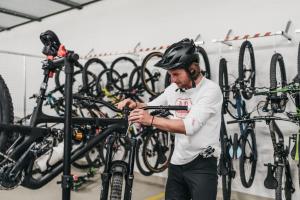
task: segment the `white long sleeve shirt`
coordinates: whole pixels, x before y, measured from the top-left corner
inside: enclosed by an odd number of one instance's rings
[[[188,89],[183,92],[179,91],[177,85],[174,83],[165,89],[164,93],[146,105],[186,105],[192,108],[188,111],[172,111],[173,115],[171,118],[176,119],[182,119],[184,123],[186,134],[175,134],[175,148],[171,159],[171,163],[177,165],[182,165],[190,162],[200,154],[205,156],[209,150],[213,150],[213,153],[208,153],[216,157],[219,156],[220,150],[220,145],[219,140],[221,121],[221,112],[223,97],[219,85],[210,80],[203,77],[201,81],[197,84],[195,88]]]

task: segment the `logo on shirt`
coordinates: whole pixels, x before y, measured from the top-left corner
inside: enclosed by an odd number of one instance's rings
[[[185,98],[180,98],[176,99],[176,100],[175,104],[181,106],[189,106],[189,108],[192,104],[191,98],[183,99]],[[176,117],[180,118],[184,118],[189,112],[189,110],[179,110],[175,112]]]

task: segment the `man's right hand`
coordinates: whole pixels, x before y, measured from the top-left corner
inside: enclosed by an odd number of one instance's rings
[[[117,108],[121,110],[126,106],[127,106],[132,109],[133,109],[137,108],[137,104],[138,106],[137,102],[134,101],[128,98],[122,101],[117,104]]]

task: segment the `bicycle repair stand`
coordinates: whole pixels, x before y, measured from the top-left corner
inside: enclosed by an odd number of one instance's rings
[[[79,56],[73,52],[69,51],[68,50],[68,55],[66,56],[64,61],[65,63],[65,72],[66,76],[65,83],[65,111],[64,138],[64,142],[63,173],[61,181],[62,193],[62,199],[65,200],[70,200],[71,192],[73,181],[73,176],[71,176],[71,169],[70,171],[71,165],[71,161],[72,139],[72,104],[73,100],[72,89],[73,82],[74,64],[79,58]]]

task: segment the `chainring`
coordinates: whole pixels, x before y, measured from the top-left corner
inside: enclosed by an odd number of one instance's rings
[[[17,187],[23,182],[25,175],[25,174],[24,170],[20,172],[19,173],[16,178],[11,178],[11,176],[10,172],[15,165],[14,163],[8,163],[4,165],[0,168],[0,189],[3,190],[11,190]]]

